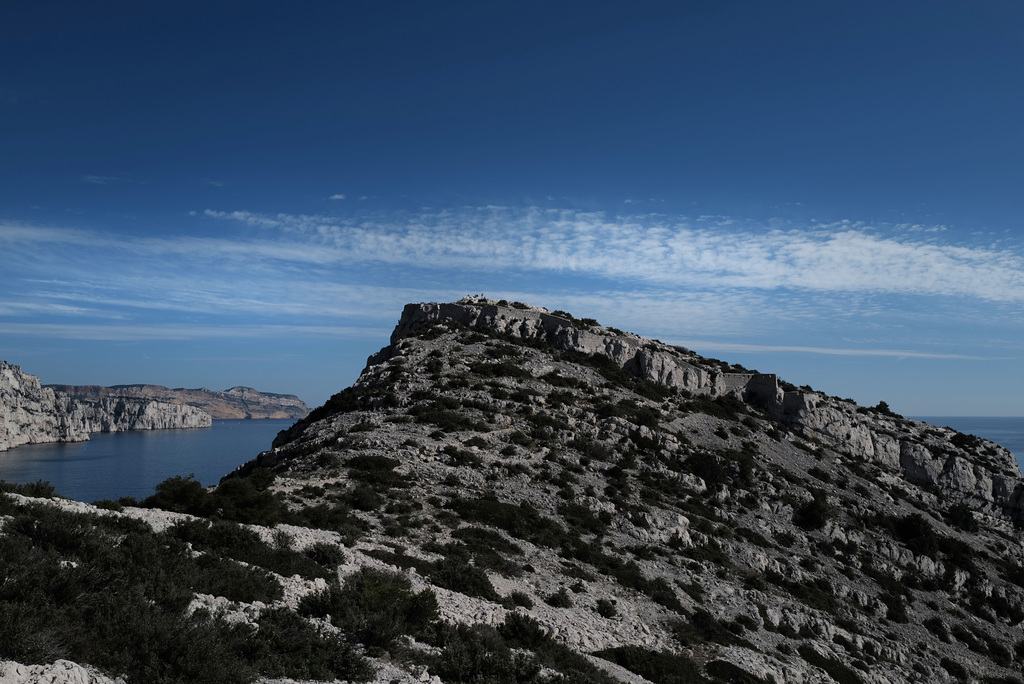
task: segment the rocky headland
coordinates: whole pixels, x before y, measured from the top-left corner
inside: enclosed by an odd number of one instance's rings
[[[19,367],[0,360],[0,452],[25,444],[86,441],[90,433],[135,430],[199,428],[211,427],[211,417],[207,412],[193,406],[155,401],[150,399],[109,396],[90,401],[76,398],[62,392],[41,385],[37,377],[23,372]]]
[[[903,418],[883,404],[867,407],[683,349],[541,307],[472,297],[450,304],[408,304],[387,346],[371,357],[359,380],[278,436],[272,447],[206,491],[184,478],[164,483],[150,500],[100,510],[73,502],[11,495],[1,503],[0,544],[50,544],[57,592],[66,592],[85,555],[32,537],[50,507],[89,517],[88,528],[121,540],[146,531],[171,553],[187,542],[197,562],[216,569],[216,581],[182,571],[176,608],[191,622],[166,634],[224,625],[205,641],[224,645],[210,667],[248,653],[255,665],[239,681],[327,680],[404,682],[707,684],[964,682],[1020,684],[1024,660],[1024,481],[1011,453],[977,437]],[[146,670],[102,651],[64,647],[56,628],[7,630],[0,613],[0,655],[30,665],[64,657],[137,682]],[[169,590],[142,583],[137,611],[163,610]],[[271,578],[258,593],[237,588],[238,562]],[[30,658],[41,629],[52,648]],[[309,654],[330,652],[335,660],[316,669]],[[17,572],[0,593],[19,595]],[[48,607],[51,626],[65,614]],[[214,677],[178,676],[187,681],[218,681]],[[241,629],[249,646],[231,641]]]
[[[295,395],[263,392],[247,387],[239,386],[220,391],[204,388],[192,389],[180,388],[172,389],[157,385],[135,384],[111,386],[50,385],[46,387],[80,400],[97,402],[113,397],[154,400],[165,403],[193,406],[203,410],[215,419],[297,419],[305,417],[310,412],[305,403]]]

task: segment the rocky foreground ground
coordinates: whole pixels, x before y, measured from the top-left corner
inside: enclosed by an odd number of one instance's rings
[[[40,556],[35,577],[68,572],[85,586],[107,587],[93,575],[74,575],[125,546],[139,559],[173,553],[175,596],[143,578],[123,595],[146,597],[139,610],[164,610],[168,636],[200,629],[226,644],[219,655],[261,664],[238,681],[337,680],[464,682],[951,682],[1020,683],[1024,651],[1024,549],[1020,524],[1024,485],[1011,453],[982,439],[899,417],[882,404],[866,407],[558,311],[471,297],[456,303],[408,305],[388,346],[372,357],[360,379],[279,437],[274,446],[206,492],[185,478],[167,482],[145,502],[108,502],[99,510],[75,502],[8,495],[0,542]],[[163,657],[179,670],[100,652],[83,661],[56,602],[66,579],[52,582],[54,595],[19,588],[17,570],[8,570],[0,598],[0,654],[20,663],[50,662],[48,672],[71,670],[58,657],[97,667],[107,676],[171,681],[200,657],[168,649]],[[9,624],[38,604],[54,617],[36,633]],[[73,526],[81,534],[122,542],[88,547],[59,532]],[[331,664],[274,654],[335,649]],[[27,666],[6,665],[1,681],[36,681]],[[72,523],[44,512],[55,507],[83,514]]]

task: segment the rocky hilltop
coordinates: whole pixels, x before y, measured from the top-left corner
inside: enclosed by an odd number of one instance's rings
[[[84,441],[89,439],[89,433],[133,430],[211,427],[210,415],[196,407],[168,403],[139,398],[103,397],[93,401],[79,399],[51,388],[41,386],[38,378],[23,372],[19,367],[0,360],[0,452],[23,444]]]
[[[230,581],[189,580],[192,621],[214,616],[232,626],[206,642],[229,644],[241,628],[268,653],[335,653],[338,658],[322,668],[268,659],[247,681],[262,677],[383,682],[626,682],[640,684],[977,682],[987,684],[1021,684],[1024,665],[1024,543],[1021,474],[1008,450],[974,436],[902,418],[882,403],[872,408],[561,312],[514,302],[467,298],[455,303],[407,305],[388,346],[371,357],[359,380],[279,436],[272,447],[207,491],[185,478],[166,482],[140,507],[101,512],[112,535],[122,538],[130,520],[143,520],[166,549],[187,541],[211,566],[217,553],[274,578],[262,593],[242,592]],[[84,649],[53,650],[49,657],[86,662],[113,676],[131,671]],[[4,535],[36,528],[18,521],[34,500],[13,497]],[[315,648],[281,640],[284,621],[300,618],[287,633],[320,640]],[[28,663],[33,641],[24,636],[6,655]],[[155,605],[168,590],[139,589]],[[283,563],[287,553],[317,567]],[[352,645],[363,661],[337,655]]]
[[[144,384],[109,386],[47,385],[52,389],[78,399],[95,402],[112,397],[140,398],[174,404],[195,406],[217,419],[297,419],[305,417],[310,412],[305,403],[295,395],[261,392],[252,388],[240,386],[221,391],[210,390],[205,388],[193,389],[178,388],[172,389],[161,386]]]

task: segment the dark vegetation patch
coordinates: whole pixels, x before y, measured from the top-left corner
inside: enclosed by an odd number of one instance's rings
[[[437,600],[431,589],[413,593],[410,580],[400,573],[389,573],[367,568],[363,568],[346,577],[343,586],[336,581],[332,582],[326,591],[306,595],[300,601],[298,611],[300,615],[322,618],[330,616],[331,623],[338,627],[355,641],[364,645],[373,653],[378,654],[393,647],[401,635],[420,636],[437,617]]]
[[[812,495],[812,500],[803,504],[794,510],[793,519],[794,524],[808,531],[820,529],[831,519],[835,516],[835,510],[828,501],[827,495],[823,490],[811,487],[809,490]]]
[[[463,412],[447,408],[437,402],[432,402],[428,404],[418,404],[408,408],[408,413],[413,416],[417,423],[430,424],[434,425],[446,432],[473,431],[481,432],[488,431],[488,427],[470,418]]]
[[[190,475],[186,477],[175,476],[156,485],[156,493],[141,502],[125,501],[130,504],[188,514],[211,519],[270,526],[280,522],[317,529],[333,530],[340,533],[348,544],[354,543],[366,530],[366,524],[350,512],[349,506],[346,502],[322,503],[292,510],[287,507],[280,496],[276,496],[267,490],[275,476],[268,469],[256,468],[246,476],[225,478],[212,494]]]
[[[4,480],[0,479],[0,492],[5,492],[17,494],[28,497],[47,498],[54,496],[56,494],[54,486],[46,481],[38,480],[34,483],[23,484],[8,482]]]
[[[488,362],[480,361],[478,362],[470,362],[469,367],[470,372],[478,376],[485,378],[493,378],[532,379],[533,375],[528,370],[513,362],[509,361]]]
[[[840,661],[820,654],[806,643],[798,648],[800,655],[809,663],[825,671],[839,684],[862,684],[862,678],[852,669]]]
[[[639,646],[622,646],[595,652],[595,655],[618,665],[656,684],[702,684],[707,681],[700,668],[692,659],[679,655],[646,649]]]
[[[450,625],[437,622],[431,633],[423,637],[426,642],[441,649],[440,653],[427,659],[430,672],[439,675],[444,681],[459,682],[483,682],[498,684],[611,684],[615,681],[591,663],[586,658],[546,636],[544,629],[534,619],[517,612],[511,612],[497,628],[484,625]],[[552,678],[542,674],[543,666],[554,670],[559,674]]]
[[[535,507],[524,501],[518,505],[502,502],[492,497],[483,497],[472,499],[457,497],[449,502],[448,507],[467,521],[476,522],[502,529],[514,537],[542,546],[558,548],[566,537],[566,531],[557,522],[539,513]]]
[[[737,421],[740,416],[748,413],[749,407],[739,398],[733,394],[727,394],[711,399],[704,397],[697,397],[680,403],[680,409],[692,413],[700,413],[728,421]]]
[[[682,646],[692,646],[707,642],[711,642],[726,646],[739,645],[750,647],[750,644],[740,637],[724,623],[720,621],[708,612],[702,609],[698,609],[687,619],[678,619],[672,626],[673,635]]]
[[[201,519],[180,521],[167,531],[170,535],[184,542],[191,543],[194,549],[222,554],[236,560],[268,569],[282,576],[289,577],[296,574],[311,579],[319,577],[325,578],[333,575],[334,567],[324,567],[305,554],[285,548],[275,548],[264,542],[256,532],[230,521],[212,521]]]
[[[373,675],[368,663],[343,641],[318,633],[312,626],[287,611],[268,610],[262,614],[258,628],[227,623],[200,610],[186,618],[184,611],[194,592],[217,593],[232,599],[272,601],[281,595],[278,583],[261,568],[244,568],[233,561],[205,556],[193,557],[183,542],[169,533],[156,534],[144,523],[126,518],[70,513],[42,504],[18,507],[0,502],[0,511],[14,517],[4,525],[0,543],[4,580],[0,585],[0,649],[4,656],[28,663],[45,663],[60,658],[91,664],[107,672],[126,676],[130,681],[235,683],[254,681],[258,675],[298,678],[367,680]]]

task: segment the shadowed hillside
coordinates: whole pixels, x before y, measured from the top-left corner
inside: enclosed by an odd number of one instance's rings
[[[75,503],[75,523],[106,539],[124,539],[153,550],[133,555],[140,562],[188,545],[191,550],[164,582],[144,577],[125,596],[149,596],[176,634],[201,629],[219,663],[253,660],[238,676],[453,682],[979,682],[1018,683],[1024,655],[1024,550],[1019,522],[1023,484],[1011,453],[982,439],[897,416],[883,403],[871,408],[560,312],[469,297],[457,303],[407,305],[389,345],[372,357],[359,380],[281,434],[270,449],[207,491],[185,477],[167,481],[146,502],[109,502],[101,516]],[[46,631],[60,621],[59,587],[20,591],[17,572],[0,589],[0,656],[28,663],[66,657],[130,679],[170,677],[189,661],[170,647],[174,668],[139,670],[128,655],[110,658]],[[30,522],[57,514],[26,497],[12,497],[5,504],[2,542],[37,560],[36,575],[51,576],[110,561]],[[13,621],[43,604],[53,613],[35,629]]]

